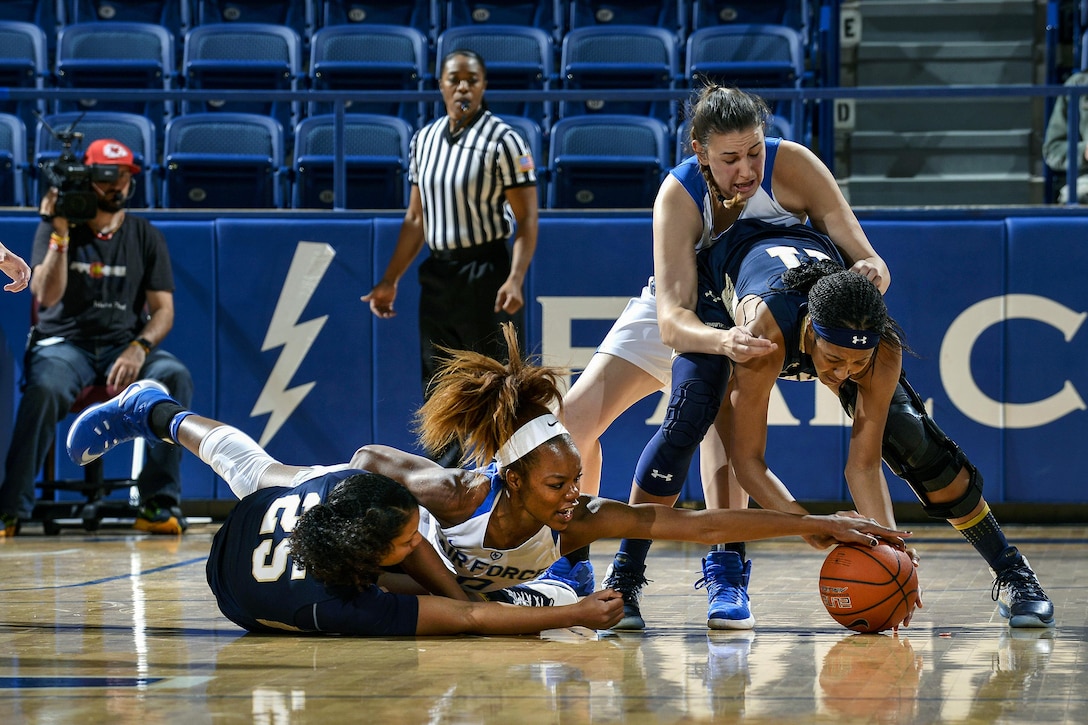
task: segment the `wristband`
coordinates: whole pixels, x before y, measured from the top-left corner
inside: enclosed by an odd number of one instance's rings
[[[138,337],[130,342],[130,346],[137,346],[141,347],[144,351],[146,355],[150,353],[153,347],[149,341],[142,337]]]
[[[66,252],[69,245],[70,239],[68,236],[62,237],[55,232],[50,234],[50,240],[49,249],[59,252]]]
[[[66,253],[68,247],[67,243],[63,244],[59,244],[53,241],[50,241],[49,248],[50,250],[55,251],[59,253]]]

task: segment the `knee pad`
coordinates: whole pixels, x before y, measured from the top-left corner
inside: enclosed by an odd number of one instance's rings
[[[954,518],[968,514],[982,498],[982,477],[968,459],[960,447],[943,432],[926,412],[923,401],[910,386],[905,377],[901,377],[890,406],[883,439],[882,456],[893,472],[911,486],[927,514],[936,518]],[[931,503],[927,493],[944,490],[965,467],[969,471],[970,481],[966,492],[957,502]]]
[[[674,387],[666,417],[661,427],[648,444],[641,455],[635,471],[635,483],[646,492],[656,496],[674,496],[682,490],[694,454],[712,424],[720,408],[722,391],[716,386],[701,380],[685,380]]]

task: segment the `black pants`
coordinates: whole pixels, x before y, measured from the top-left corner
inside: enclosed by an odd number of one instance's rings
[[[524,308],[513,314],[493,311],[498,290],[508,277],[510,269],[510,253],[504,240],[464,250],[450,252],[432,253],[419,267],[419,279],[421,290],[419,309],[420,348],[424,397],[428,397],[428,388],[443,355],[439,348],[464,349],[476,351],[502,361],[508,360],[508,351],[499,325],[509,320],[515,324],[520,342],[524,323]]]

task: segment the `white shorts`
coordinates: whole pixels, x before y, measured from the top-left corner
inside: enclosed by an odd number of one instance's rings
[[[598,353],[610,354],[630,362],[660,381],[665,389],[670,386],[673,351],[662,342],[656,314],[656,303],[651,279],[639,297],[632,298],[597,349]]]

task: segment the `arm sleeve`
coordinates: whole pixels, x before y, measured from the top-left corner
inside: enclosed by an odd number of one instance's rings
[[[419,610],[419,605],[417,596],[389,593],[374,585],[352,598],[344,599],[334,598],[316,603],[299,612],[300,621],[296,623],[300,628],[324,632],[370,636],[411,636],[415,634]]]

